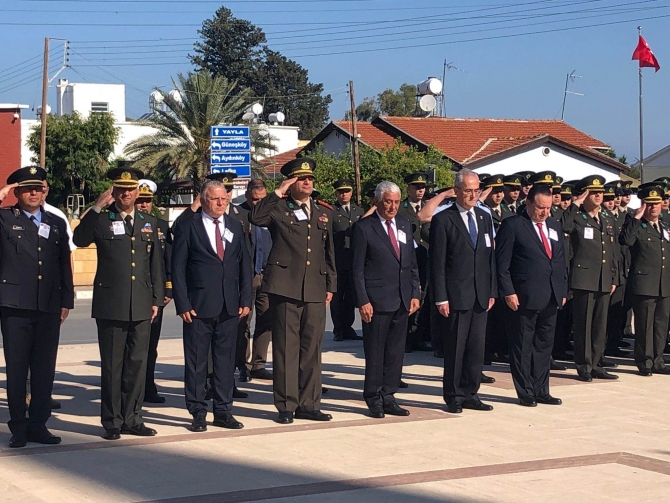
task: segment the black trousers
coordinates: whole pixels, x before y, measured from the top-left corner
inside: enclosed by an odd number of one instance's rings
[[[555,357],[564,357],[571,341],[573,330],[573,300],[571,294],[565,305],[558,310],[557,317],[554,341],[552,353]]]
[[[555,300],[552,298],[543,310],[531,310],[520,308],[516,311],[512,311],[510,333],[511,371],[518,398],[527,398],[549,394],[549,379],[551,355],[558,309]]]
[[[415,249],[420,281],[421,292],[420,305],[420,309],[409,316],[408,322],[406,346],[410,349],[414,348],[422,341],[431,341],[430,328],[430,311],[424,310],[424,305],[430,297],[428,286],[428,251],[423,246],[419,246]],[[422,316],[421,311],[424,311]]]
[[[213,406],[214,416],[232,411],[235,364],[235,350],[239,321],[238,316],[230,316],[224,308],[218,318],[192,318],[192,323],[183,322],[183,339],[185,363],[184,378],[186,406],[191,416],[206,415],[209,405],[205,399],[205,387],[208,371],[208,360],[211,347]]]
[[[497,299],[495,304],[488,312],[488,318],[486,327],[485,348],[485,354],[487,358],[491,358],[494,354],[500,356],[508,354],[508,336],[507,332],[509,315],[509,309],[504,299]]]
[[[272,340],[273,346],[273,381],[274,403],[279,412],[294,411],[298,408],[304,411],[319,410],[322,390],[321,375],[322,366],[321,357],[321,349],[326,320],[325,302],[312,302],[308,303],[272,294],[269,296],[273,322]]]
[[[465,311],[452,311],[447,318],[442,317],[442,323],[446,325],[445,336],[445,352],[443,382],[443,396],[446,404],[457,403],[476,399],[480,384],[484,358],[486,331],[488,313],[476,303],[473,309]]]
[[[607,337],[606,348],[610,350],[614,350],[618,349],[623,337],[626,324],[626,319],[627,311],[624,306],[626,286],[625,282],[616,288],[615,292],[611,295],[607,323]]]
[[[7,398],[10,415],[8,425],[12,434],[25,434],[27,430],[36,431],[43,427],[51,415],[51,401],[60,331],[60,315],[56,313],[47,313],[34,310],[25,310],[4,307],[0,309],[0,326],[2,330],[4,355],[6,364],[6,378]],[[26,419],[26,382],[29,370],[31,374],[30,388],[31,400]]]
[[[247,317],[240,319],[235,360],[235,367],[239,369],[257,370],[265,368],[269,346],[272,336],[272,322],[268,295],[260,290],[263,277],[262,273],[254,276],[252,286],[252,305],[250,313]],[[255,310],[256,316],[253,337],[251,333],[251,321]]]
[[[104,428],[108,429],[128,427],[132,428],[143,422],[141,413],[144,396],[151,321],[147,320],[129,322],[125,321],[96,319],[101,360],[101,421]]]
[[[637,367],[641,370],[658,370],[665,366],[663,355],[663,351],[666,343],[670,313],[670,297],[655,297],[632,295],[635,335],[634,356]]]
[[[365,358],[365,376],[363,396],[369,407],[386,405],[394,402],[399,383],[401,378],[408,318],[408,312],[402,303],[398,310],[391,312],[374,312],[370,323],[363,323],[363,342]]]
[[[155,368],[158,355],[157,348],[159,342],[163,319],[164,307],[159,307],[158,314],[151,324],[150,331],[150,336],[148,353],[146,377],[144,397],[155,397],[159,394],[155,382]]]
[[[355,310],[356,308],[352,272],[348,270],[337,270],[337,291],[333,296],[330,306],[331,317],[333,322],[333,333],[341,332],[345,335],[353,331],[352,326],[355,320]]]
[[[594,370],[600,372],[604,370],[600,365],[600,361],[604,355],[607,336],[607,318],[610,300],[610,293],[586,291],[573,289],[573,321],[574,343],[574,360],[576,368],[579,373],[590,373]]]

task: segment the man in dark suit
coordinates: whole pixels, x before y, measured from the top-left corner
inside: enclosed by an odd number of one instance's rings
[[[148,355],[144,401],[146,403],[152,403],[161,404],[166,402],[165,397],[159,395],[155,382],[155,368],[158,355],[157,348],[159,342],[163,319],[164,307],[168,305],[172,298],[171,265],[172,234],[167,221],[157,217],[157,233],[162,259],[165,294],[164,305],[159,306],[158,315],[152,320]],[[143,213],[151,214],[153,207],[153,197],[157,190],[157,184],[151,180],[143,179],[139,181],[139,196],[135,203],[135,208]]]
[[[551,187],[546,184],[535,184],[529,192],[524,213],[504,220],[496,239],[496,256],[499,291],[512,311],[510,332],[511,364],[512,375],[521,406],[535,406],[539,403],[558,405],[562,401],[549,395],[549,378],[551,354],[558,308],[564,304],[567,293],[567,279],[562,230],[559,223],[550,216],[552,201]]]
[[[660,218],[663,188],[652,184],[644,184],[639,188],[638,197],[643,203],[633,216],[628,213],[618,241],[623,245],[630,247],[631,264],[626,288],[631,294],[634,317],[635,333],[635,345],[634,352],[635,362],[641,375],[649,377],[653,373],[670,374],[670,368],[664,364],[663,352],[666,342],[670,312],[670,259],[665,258],[670,249],[670,226],[661,222]]]
[[[101,421],[105,430],[105,440],[118,440],[121,433],[142,436],[155,436],[157,431],[144,425],[141,415],[152,320],[158,315],[159,307],[164,305],[164,282],[162,261],[155,217],[136,210],[134,204],[139,194],[138,180],[144,176],[141,171],[128,167],[120,160],[120,167],[109,171],[106,176],[113,181],[113,187],[103,193],[84,216],[74,232],[74,243],[83,248],[95,242],[97,254],[97,269],[94,281],[92,317],[96,319],[101,358]],[[102,210],[111,204],[108,211]]]
[[[308,158],[297,158],[284,165],[280,171],[287,178],[276,190],[254,206],[250,215],[252,225],[267,227],[271,234],[273,244],[263,278],[262,291],[269,294],[273,323],[272,335],[273,347],[273,379],[274,401],[279,413],[276,421],[282,424],[292,423],[294,418],[328,422],[333,417],[320,411],[321,389],[321,345],[325,328],[326,308],[332,299],[337,283],[332,233],[332,211],[310,198],[313,188],[315,161]],[[290,196],[285,197],[290,188]]]
[[[6,371],[7,402],[10,418],[8,425],[12,435],[8,445],[13,448],[24,447],[28,441],[44,444],[58,444],[62,440],[47,430],[46,423],[51,414],[51,399],[61,325],[74,305],[74,292],[69,243],[65,221],[41,207],[46,171],[36,165],[15,170],[7,179],[8,185],[0,190],[0,202],[4,199],[12,188],[18,203],[11,208],[0,209],[0,324],[2,331]],[[29,370],[31,374],[30,388],[31,400],[26,412],[26,381]]]
[[[487,312],[494,305],[497,292],[495,271],[494,238],[492,219],[484,210],[476,207],[481,192],[478,175],[466,168],[457,173],[455,183],[456,203],[433,217],[431,223],[430,246],[430,266],[433,289],[433,299],[441,316],[441,330],[444,335],[444,351],[445,355],[443,392],[448,412],[461,413],[463,408],[486,411],[493,410],[492,406],[482,403],[477,394],[480,384],[484,359]]]
[[[240,430],[244,426],[232,416],[236,343],[239,320],[250,312],[252,283],[250,259],[241,223],[224,213],[230,201],[230,195],[220,181],[206,181],[201,190],[202,211],[180,225],[175,234],[172,262],[174,299],[177,312],[184,322],[185,386],[186,405],[193,418],[192,431],[197,432],[207,431],[206,418],[208,406],[205,397],[208,355],[211,347],[212,363],[214,426]]]
[[[353,249],[353,285],[363,325],[363,340],[366,364],[363,396],[369,408],[371,417],[383,418],[385,414],[407,416],[409,411],[400,407],[395,398],[401,376],[408,316],[420,307],[420,284],[410,222],[396,216],[400,205],[400,189],[393,182],[381,182],[376,189],[376,212],[354,224]]]
[[[333,211],[333,237],[338,284],[330,306],[334,337],[334,341],[353,340],[358,340],[362,339],[352,327],[355,319],[355,309],[356,305],[351,273],[352,267],[352,257],[353,253],[351,243],[353,226],[365,213],[363,209],[351,201],[353,190],[353,181],[349,179],[340,179],[333,184],[337,199]]]

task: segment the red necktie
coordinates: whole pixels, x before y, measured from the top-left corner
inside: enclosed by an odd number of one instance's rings
[[[398,243],[395,234],[393,230],[392,224],[393,223],[389,220],[386,221],[388,233],[392,245],[395,251],[397,258],[400,259],[400,251]]]
[[[552,256],[552,251],[548,241],[543,231],[542,224],[538,223],[536,224],[540,232],[541,239],[546,253],[551,260]]]
[[[221,234],[219,225],[222,223],[218,220],[215,220],[214,222],[216,226],[216,233],[215,237],[216,245],[216,251],[219,259],[223,261],[224,257],[223,239]]]

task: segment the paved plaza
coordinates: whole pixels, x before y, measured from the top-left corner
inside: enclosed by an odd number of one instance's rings
[[[552,394],[563,399],[563,406],[519,407],[507,365],[487,367],[486,372],[498,380],[481,388],[481,398],[495,407],[493,412],[464,411],[460,416],[445,413],[441,396],[441,362],[430,353],[414,353],[405,355],[404,379],[411,386],[398,395],[399,403],[412,411],[410,417],[371,419],[362,398],[364,363],[361,342],[333,342],[330,331],[325,336],[323,358],[324,385],[329,388],[321,407],[335,418],[329,424],[300,421],[284,426],[276,424],[270,382],[256,380],[239,386],[250,393],[250,399],[235,402],[234,415],[245,424],[244,430],[230,431],[210,426],[206,433],[192,434],[183,396],[183,351],[180,339],[165,339],[159,346],[157,381],[160,393],[167,397],[167,404],[145,407],[145,422],[159,431],[155,438],[123,437],[121,441],[104,442],[99,419],[99,355],[96,343],[61,345],[53,396],[64,404],[47,425],[64,440],[56,447],[29,444],[25,449],[10,449],[3,373],[0,394],[0,496],[2,502],[272,502],[520,502],[646,502],[665,498],[670,492],[670,376],[638,377],[631,360],[619,359],[619,381],[577,382],[574,371],[552,373]]]

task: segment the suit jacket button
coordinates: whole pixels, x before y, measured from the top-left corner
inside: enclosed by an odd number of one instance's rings
[[[308,261],[305,263],[309,266],[311,264],[310,261]]]
[[[38,265],[42,265],[42,261],[38,261]]]
[[[38,280],[41,280],[42,278],[42,276],[40,275],[38,275]]]
[[[135,263],[131,263],[131,266],[134,267],[135,267]]]
[[[38,251],[42,251],[41,247],[38,247]]]
[[[601,261],[604,263],[606,263],[606,260]]]
[[[308,247],[307,252],[310,253],[311,251],[310,247],[309,249]]]
[[[131,276],[131,278],[134,282],[135,278],[136,280],[135,276]]]
[[[307,227],[310,228],[311,228],[311,224],[308,224]]]
[[[131,254],[135,254],[135,250],[131,250]]]
[[[135,241],[135,237],[133,237],[135,236],[131,237],[131,241]]]

